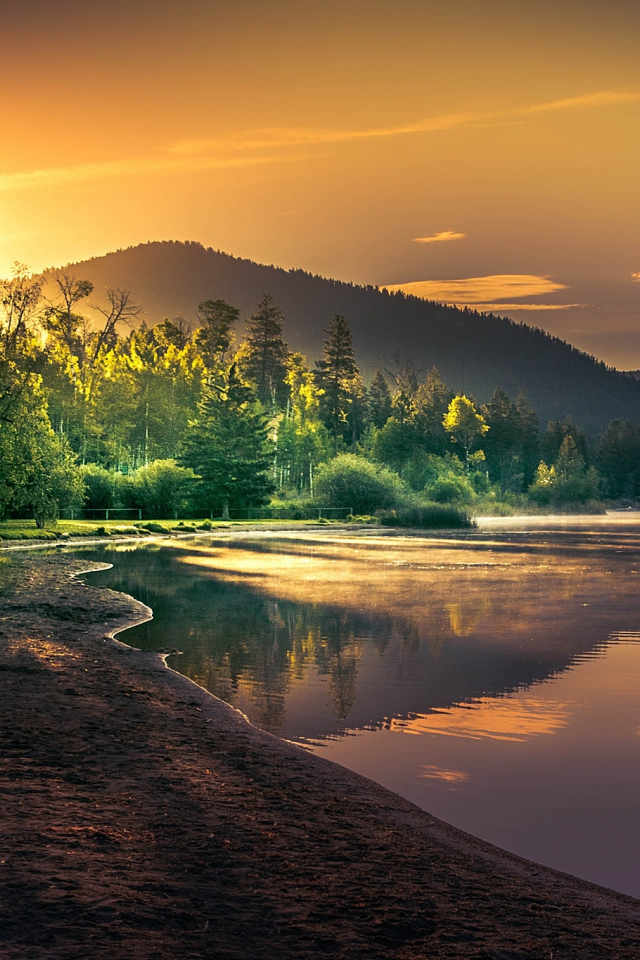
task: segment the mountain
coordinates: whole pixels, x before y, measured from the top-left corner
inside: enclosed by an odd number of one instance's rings
[[[423,372],[435,365],[451,388],[472,395],[479,403],[489,399],[497,385],[513,397],[522,389],[545,425],[549,419],[563,419],[569,414],[591,434],[605,429],[612,418],[640,420],[640,383],[543,331],[490,314],[455,308],[405,295],[320,277],[298,270],[286,270],[235,257],[192,242],[151,242],[67,266],[67,270],[94,283],[97,298],[104,287],[126,287],[143,309],[142,318],[150,325],[167,317],[195,320],[199,301],[222,298],[240,309],[244,318],[254,311],[264,293],[270,292],[286,316],[285,338],[292,349],[301,351],[312,361],[321,356],[325,328],[334,314],[344,314],[352,330],[357,360],[366,379],[377,366],[391,367],[395,356],[412,359]]]

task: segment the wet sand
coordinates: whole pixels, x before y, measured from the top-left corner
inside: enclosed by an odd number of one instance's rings
[[[254,728],[236,711],[165,667],[159,655],[134,651],[109,635],[146,615],[146,609],[127,597],[87,586],[72,577],[83,561],[64,555],[11,551],[11,564],[0,566],[0,792],[0,958],[145,958],[253,958],[358,957],[431,958],[621,960],[640,957],[640,902],[515,857],[444,824],[376,784]]]

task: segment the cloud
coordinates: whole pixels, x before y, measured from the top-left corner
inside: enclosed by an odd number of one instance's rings
[[[632,278],[634,282],[640,282],[640,271],[631,274]]]
[[[230,150],[237,151],[274,148],[284,148],[303,145],[310,146],[442,131],[468,126],[500,124],[521,120],[532,116],[560,111],[592,109],[610,106],[640,104],[640,91],[630,90],[609,90],[586,94],[575,97],[497,111],[466,111],[427,118],[403,125],[362,129],[318,128],[264,128],[242,131],[220,137],[192,139],[177,142],[168,146],[169,152],[178,155],[191,155],[201,153]]]
[[[588,109],[640,103],[640,91],[611,90],[591,93],[576,97],[496,111],[466,111],[427,118],[403,125],[357,129],[292,127],[251,129],[213,138],[189,139],[166,145],[162,156],[51,168],[0,175],[0,191],[4,192],[47,187],[73,182],[114,178],[131,175],[184,173],[307,159],[312,155],[294,156],[282,152],[294,147],[309,147],[444,131],[464,127],[495,125],[519,121],[535,115],[567,110]],[[267,150],[275,152],[260,156],[241,157],[236,154]]]
[[[451,231],[449,230],[425,237],[414,238],[413,242],[415,242],[423,244],[448,241],[462,239],[466,238],[468,234]]]
[[[443,281],[435,280],[419,281],[384,286],[390,292],[401,291],[422,298],[457,304],[471,304],[491,302],[500,300],[545,295],[566,289],[566,285],[554,281],[549,278],[532,275],[490,275],[490,276]]]
[[[0,175],[0,192],[4,192],[53,187],[71,182],[111,179],[132,175],[185,173],[211,170],[254,166],[279,162],[293,162],[308,158],[300,155],[290,155],[283,158],[268,156],[224,158],[220,157],[204,157],[179,159],[163,158],[120,160],[98,163],[39,169],[32,171]]]
[[[386,285],[380,288],[392,292],[402,292],[406,294],[451,305],[466,306],[482,312],[525,310],[523,311],[563,310],[585,306],[583,304],[513,303],[514,299],[520,298],[544,296],[568,289],[568,287],[549,278],[532,275],[493,275],[489,276],[443,281],[418,281],[398,284]]]

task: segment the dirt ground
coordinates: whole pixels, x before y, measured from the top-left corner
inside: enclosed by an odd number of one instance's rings
[[[22,551],[0,566],[0,958],[128,958],[261,958],[451,958],[561,960],[640,958],[640,902],[511,856],[450,827],[375,784],[250,726],[240,714],[168,669],[157,655],[135,651],[111,639],[109,633],[146,614],[141,605],[114,593],[86,586],[71,577],[82,565],[75,557]]]

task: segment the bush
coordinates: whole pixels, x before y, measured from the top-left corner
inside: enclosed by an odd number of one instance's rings
[[[116,477],[115,473],[95,464],[87,464],[81,468],[81,474],[84,485],[84,503],[87,508],[92,509],[110,508],[116,506]]]
[[[386,468],[375,465],[363,458],[352,454],[342,454],[318,468],[315,481],[316,499],[320,506],[339,507],[351,507],[353,514],[370,514],[382,509],[398,505],[407,499],[408,491],[397,474]]]
[[[379,519],[381,524],[387,526],[424,529],[461,528],[471,528],[475,526],[474,522],[465,511],[440,504],[434,503],[420,506],[411,506],[380,512]]]
[[[153,533],[167,533],[169,532],[168,528],[157,522],[153,521],[146,521],[148,522],[140,523],[136,524],[137,529],[142,530]]]
[[[167,518],[174,517],[186,508],[195,475],[192,470],[179,466],[173,459],[155,461],[145,467],[138,468],[132,476],[131,506],[140,508],[149,516],[155,518]]]
[[[547,505],[564,506],[578,503],[583,504],[598,499],[599,480],[597,473],[592,467],[585,470],[578,471],[574,474],[563,477],[557,473],[555,467],[548,468],[545,463],[541,463],[538,468],[535,481],[529,489],[529,497],[531,501],[540,505]]]
[[[424,487],[424,494],[428,499],[436,503],[472,503],[476,496],[475,490],[467,477],[450,475],[440,477]]]

